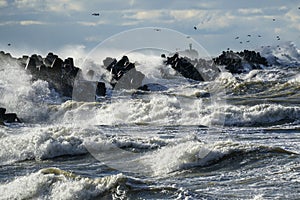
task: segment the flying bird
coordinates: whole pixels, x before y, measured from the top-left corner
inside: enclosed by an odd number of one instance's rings
[[[197,30],[197,28],[198,27],[194,26],[194,29]]]
[[[161,29],[155,28],[157,29],[153,29],[156,31],[161,31]]]
[[[245,41],[248,43],[251,41],[249,40]]]
[[[275,18],[272,20],[275,21]]]
[[[249,35],[246,36],[251,37],[250,33]]]
[[[92,13],[93,16],[100,16],[100,13]]]
[[[234,38],[237,39],[239,39],[239,37]]]
[[[11,46],[11,43],[6,44],[9,46]]]
[[[258,37],[263,37],[260,35],[258,35]]]

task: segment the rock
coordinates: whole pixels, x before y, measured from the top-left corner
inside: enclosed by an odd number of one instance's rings
[[[127,56],[123,56],[118,62],[115,58],[108,57],[104,60],[103,61],[104,66],[112,75],[112,79],[110,83],[114,88],[115,89],[136,89],[142,85],[142,82],[145,76],[144,74],[136,70],[135,65],[134,63],[129,62],[129,60]]]
[[[213,59],[213,60],[217,65],[221,65],[225,66],[225,69],[232,73],[243,73],[248,72],[254,69],[262,69],[262,66],[268,66],[268,62],[265,58],[261,56],[259,52],[258,52],[246,50],[239,52],[227,51],[226,53],[224,50],[220,56]]]
[[[142,85],[142,82],[145,76],[144,74],[138,71],[134,68],[132,68],[132,69],[124,73],[118,80],[114,85],[114,89],[118,90],[121,89],[136,89]]]
[[[7,109],[0,107],[0,124],[3,125],[4,125],[4,121],[6,123],[12,123],[16,122],[21,123],[21,120],[17,117],[16,113],[6,113],[5,114],[6,110]]]
[[[158,91],[164,91],[168,90],[168,88],[162,85],[155,83],[149,83],[147,84],[146,84],[138,88],[139,90],[146,91],[155,91],[153,92]]]
[[[199,72],[191,62],[191,60],[186,57],[179,57],[179,55],[180,54],[176,53],[171,57],[167,57],[165,61],[163,62],[167,65],[171,65],[170,66],[184,77],[187,78],[197,81],[205,81]],[[166,56],[162,55],[163,58]]]
[[[76,76],[79,70],[80,69],[74,66],[74,62],[72,58],[68,58],[63,61],[62,59],[50,52],[44,59],[42,57],[35,54],[28,58],[26,63],[25,68],[32,76],[33,81],[40,79],[48,82],[50,87],[51,88],[56,90],[60,94],[65,97],[70,98],[72,97],[73,85]]]
[[[99,96],[105,96],[106,94],[106,88],[105,83],[101,82],[98,82],[96,88],[96,95]]]

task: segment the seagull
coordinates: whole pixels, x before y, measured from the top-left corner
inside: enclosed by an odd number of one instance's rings
[[[99,16],[101,14],[97,13],[92,13],[93,16]]]
[[[197,28],[198,27],[194,26],[194,29],[197,30]]]

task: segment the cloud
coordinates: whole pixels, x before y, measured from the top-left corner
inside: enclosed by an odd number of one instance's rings
[[[31,25],[43,25],[47,24],[41,21],[29,20],[22,20],[24,21],[20,21],[19,24],[24,26]]]
[[[293,28],[299,31],[300,31],[300,16],[298,12],[299,12],[298,10],[294,11],[296,10],[290,10],[290,11],[286,13],[284,17],[289,27]]]
[[[183,20],[191,19],[196,18],[200,18],[204,17],[207,13],[206,11],[200,10],[171,10],[169,14],[170,14],[171,17],[175,18],[175,19],[180,21]]]
[[[87,21],[78,21],[77,24],[79,24],[83,26],[96,26],[101,25],[108,24],[108,22],[104,20],[100,20],[95,22]]]
[[[262,9],[254,8],[248,9],[242,8],[244,9],[238,9],[238,13],[245,15],[250,15],[263,14],[263,10]]]
[[[13,4],[15,6],[19,9],[21,9],[46,12],[60,12],[65,13],[71,11],[81,11],[85,8],[84,4],[80,1],[62,0],[15,0]]]
[[[49,24],[41,21],[31,20],[22,20],[20,21],[10,21],[0,22],[0,26],[13,25],[20,25],[24,26],[33,25],[44,25]]]
[[[6,7],[8,4],[9,3],[5,0],[0,0],[0,9],[2,7]]]
[[[142,11],[135,11],[137,12],[130,11],[130,13],[129,14],[125,14],[124,17],[124,18],[140,20],[146,20],[157,19],[161,17],[162,17],[163,13],[163,11],[161,10],[150,10],[148,11],[144,10]]]
[[[13,5],[20,9],[30,9],[35,8],[40,9],[42,6],[43,2],[40,0],[15,0],[13,4],[15,4]]]

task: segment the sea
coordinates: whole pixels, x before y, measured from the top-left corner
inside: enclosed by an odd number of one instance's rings
[[[300,199],[300,50],[292,43],[285,43],[279,48],[275,46],[261,48],[257,51],[267,58],[271,65],[261,70],[252,70],[247,73],[232,74],[223,69],[214,79],[199,82],[190,80],[181,76],[170,67],[163,65],[159,56],[133,52],[128,56],[129,60],[136,63],[136,68],[145,74],[145,83],[154,88],[149,91],[108,89],[107,97],[98,97],[93,101],[76,101],[76,99],[64,99],[43,80],[31,81],[31,76],[21,67],[8,64],[0,66],[0,106],[6,108],[8,112],[15,112],[22,119],[23,123],[10,123],[0,127],[0,199],[119,199],[254,199]]]

